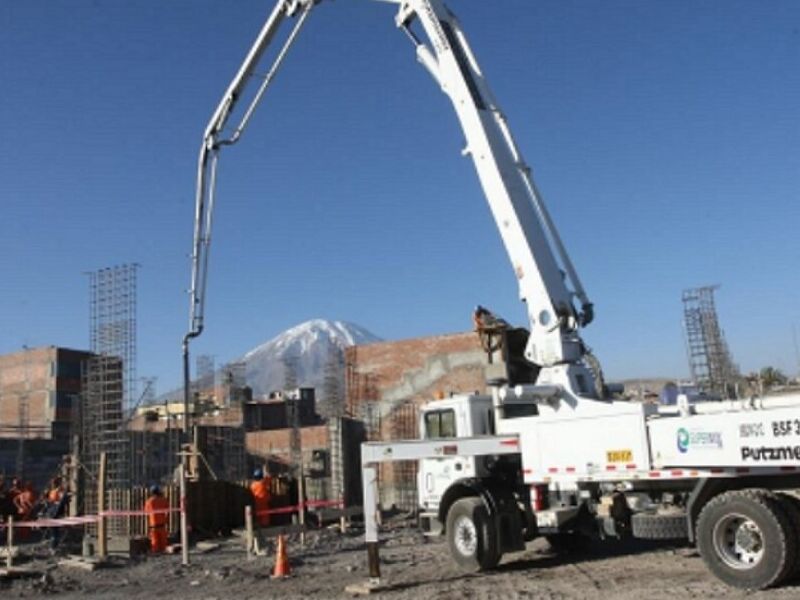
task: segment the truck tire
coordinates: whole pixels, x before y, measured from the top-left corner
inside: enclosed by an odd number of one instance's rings
[[[469,572],[477,572],[491,569],[495,567],[501,558],[501,554],[498,548],[497,529],[496,521],[489,513],[482,500],[476,497],[468,497],[457,500],[450,508],[447,514],[446,525],[446,535],[451,556],[461,571]]]
[[[706,565],[713,574],[728,585],[744,589],[759,590],[780,584],[793,570],[797,554],[797,539],[792,530],[793,526],[778,498],[765,490],[749,489],[722,493],[711,499],[704,507],[699,515],[696,528],[698,549]]]
[[[798,559],[794,561],[794,566],[787,575],[785,581],[797,581],[800,577],[800,497],[789,493],[777,493],[776,495],[788,517],[792,525],[796,542],[798,546]]]
[[[638,513],[631,516],[632,535],[636,538],[656,540],[667,540],[684,539],[688,538],[688,529],[686,515],[678,513],[672,514],[660,514]]]

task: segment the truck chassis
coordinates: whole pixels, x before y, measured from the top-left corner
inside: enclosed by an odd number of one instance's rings
[[[520,432],[486,436],[366,443],[362,445],[365,528],[370,560],[370,577],[378,578],[378,463],[407,460],[434,461],[456,457],[490,464],[479,476],[459,478],[454,472],[452,482],[431,506],[422,507],[422,523],[430,533],[445,535],[453,561],[464,571],[480,571],[494,568],[505,553],[523,550],[527,541],[545,536],[556,550],[577,548],[591,538],[614,539],[630,538],[687,540],[696,545],[708,569],[725,584],[746,589],[762,589],[783,584],[800,576],[800,497],[795,495],[800,485],[800,420],[800,396],[665,408],[618,402],[622,412],[641,411],[646,456],[599,435],[606,459],[592,462],[598,441],[584,438],[578,449],[583,461],[565,461],[558,447],[541,448],[537,429],[548,429],[545,415],[520,419],[498,419],[498,430],[519,426]],[[559,415],[559,436],[581,425],[575,414]],[[502,414],[501,388],[495,388],[493,401],[496,412]],[[422,410],[435,410],[440,403],[432,402]],[[529,422],[544,416],[544,425]]]

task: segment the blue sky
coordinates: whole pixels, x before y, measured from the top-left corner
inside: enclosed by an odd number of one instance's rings
[[[800,328],[800,240],[800,2],[677,1],[450,0],[541,189],[598,313],[585,335],[611,378],[688,374],[681,332],[681,289],[712,283],[723,285],[717,297],[721,320],[735,358],[746,371],[768,364],[796,372],[792,327]],[[340,0],[320,4],[241,143],[223,154],[205,333],[192,349],[228,361],[296,323],[316,317],[351,320],[388,339],[467,330],[472,308],[479,303],[522,325],[516,282],[469,161],[459,155],[464,140],[449,102],[417,63],[407,39],[394,29],[392,5],[364,0]],[[180,339],[185,331],[196,156],[206,122],[272,5],[271,0],[166,2],[149,1],[9,0],[0,4],[0,282],[0,353],[42,344],[88,347],[88,270],[129,262],[139,262],[139,375],[158,376],[161,392],[180,381]]]

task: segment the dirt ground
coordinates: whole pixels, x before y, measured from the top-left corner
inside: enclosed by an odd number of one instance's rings
[[[461,575],[450,561],[444,541],[429,540],[414,530],[404,526],[386,534],[381,550],[382,578],[392,588],[372,596],[398,600],[440,599],[444,600],[602,598],[642,599],[709,598],[800,598],[800,585],[751,594],[726,587],[707,573],[699,556],[691,548],[649,543],[599,543],[579,557],[553,554],[546,542],[538,540],[530,544],[525,552],[506,556],[495,572],[478,575]],[[133,560],[112,557],[109,565],[91,572],[56,566],[54,558],[41,557],[19,564],[42,571],[36,576],[0,582],[0,598],[33,598],[58,595],[59,599],[98,598],[151,598],[160,596],[179,599],[307,599],[352,598],[344,590],[348,584],[366,581],[366,555],[361,532],[353,531],[344,536],[331,529],[308,534],[304,549],[296,537],[290,538],[289,551],[293,574],[288,580],[270,580],[274,557],[271,553],[247,561],[242,540],[234,536],[220,541],[219,549],[203,554],[192,553],[190,567],[181,567],[180,556],[167,555]]]

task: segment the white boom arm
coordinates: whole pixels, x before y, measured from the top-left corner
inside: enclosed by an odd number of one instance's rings
[[[382,0],[400,5],[395,23],[413,40],[418,58],[452,101],[467,141],[464,153],[471,157],[519,283],[520,297],[525,304],[531,330],[524,357],[541,367],[538,383],[559,386],[566,398],[578,396],[596,397],[600,375],[588,367],[585,361],[586,351],[578,330],[593,319],[593,310],[555,227],[510,132],[507,123],[492,94],[456,18],[441,0]],[[190,316],[190,330],[184,339],[185,388],[188,395],[188,341],[202,332],[208,259],[214,199],[213,194],[218,152],[222,145],[236,142],[305,18],[318,0],[279,0],[214,114],[205,132],[198,167]],[[284,18],[296,14],[301,15],[238,127],[229,139],[219,139],[226,121],[264,52]],[[420,24],[427,44],[413,30],[415,21]],[[580,311],[572,303],[576,296],[581,305]]]
[[[506,121],[493,96],[456,18],[441,0],[402,0],[396,20],[398,26],[406,31],[415,44],[418,58],[452,101],[467,141],[464,153],[471,157],[519,283],[521,301],[525,302],[531,332],[524,355],[528,360],[543,367],[538,382],[561,385],[567,394],[593,396],[597,388],[596,375],[582,363],[586,350],[577,330],[593,319],[593,309],[531,176],[530,171],[514,141]],[[424,44],[411,29],[414,19],[419,21],[430,44]],[[581,302],[580,312],[573,306],[574,295]],[[574,292],[567,285],[567,277],[572,285]]]

